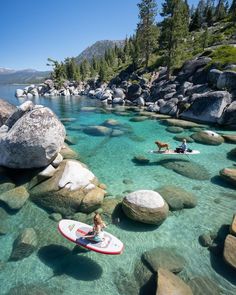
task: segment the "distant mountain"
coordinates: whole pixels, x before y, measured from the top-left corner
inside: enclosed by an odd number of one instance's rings
[[[26,84],[39,83],[49,76],[50,72],[48,71],[39,71],[32,69],[16,70],[5,68],[0,68],[0,84]]]
[[[103,41],[98,41],[93,44],[92,46],[88,47],[81,53],[76,57],[76,61],[79,63],[86,59],[90,61],[92,60],[93,56],[98,57],[103,57],[105,53],[106,50],[110,48],[114,48],[116,44],[119,47],[123,47],[125,41],[123,40],[101,40]]]

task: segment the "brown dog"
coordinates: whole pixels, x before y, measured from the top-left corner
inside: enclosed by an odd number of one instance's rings
[[[167,143],[163,143],[159,141],[155,141],[155,143],[158,147],[158,151],[161,151],[162,148],[166,148],[164,149],[169,150],[169,145]]]

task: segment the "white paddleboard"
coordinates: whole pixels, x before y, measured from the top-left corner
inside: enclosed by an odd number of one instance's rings
[[[58,228],[60,232],[64,237],[73,242],[90,250],[104,254],[117,255],[122,253],[123,251],[124,245],[119,239],[112,235],[104,231],[104,237],[103,241],[99,242],[95,242],[85,238],[84,237],[88,232],[92,231],[93,227],[84,223],[68,219],[62,219],[59,223]]]
[[[173,150],[164,150],[166,151],[162,150],[160,151],[154,150],[150,150],[149,153],[163,154],[166,155],[186,155],[184,154],[189,155],[193,155],[200,154],[200,151],[196,150],[192,150],[192,152],[178,153]]]

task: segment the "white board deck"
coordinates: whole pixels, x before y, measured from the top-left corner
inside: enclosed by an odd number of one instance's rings
[[[200,154],[200,151],[196,150],[192,150],[192,152],[178,153],[173,150],[163,150],[159,151],[155,150],[150,150],[149,153],[163,154],[166,155],[186,155],[184,154],[189,155],[193,155]]]
[[[92,226],[88,225],[84,223],[68,219],[63,219],[59,222],[58,229],[63,236],[69,240],[77,244],[93,251],[98,252],[104,254],[117,255],[122,253],[123,251],[124,245],[119,239],[112,235],[104,231],[104,240],[100,242],[95,242],[85,238],[84,237],[88,232],[92,231]]]

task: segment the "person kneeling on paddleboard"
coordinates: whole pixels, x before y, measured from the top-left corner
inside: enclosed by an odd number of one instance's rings
[[[106,225],[102,219],[99,213],[95,213],[94,220],[93,218],[94,224],[93,231],[88,233],[88,234],[83,237],[93,241],[98,242],[99,242],[103,241],[104,237],[103,227],[104,229],[106,226]]]
[[[181,146],[177,147],[175,150],[175,152],[179,153],[192,152],[192,150],[187,148],[187,146],[186,139],[183,139]]]

